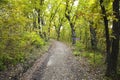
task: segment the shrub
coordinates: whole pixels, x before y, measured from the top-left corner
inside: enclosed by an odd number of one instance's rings
[[[2,37],[1,39],[0,46],[0,70],[4,70],[8,68],[10,64],[11,65],[15,65],[19,63],[24,62],[26,55],[25,51],[29,52],[34,46],[39,47],[39,48],[43,46],[45,43],[43,39],[41,38],[40,37],[36,32],[24,32],[16,35],[12,35],[6,38]]]

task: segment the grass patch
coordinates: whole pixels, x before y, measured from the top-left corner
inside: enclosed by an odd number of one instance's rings
[[[104,64],[104,56],[99,52],[90,51],[86,51],[82,50],[82,51],[77,48],[76,47],[73,51],[73,55],[77,56],[78,57],[82,57],[86,58],[89,64],[94,66],[98,66]]]
[[[88,50],[90,51],[86,50],[88,51],[85,51],[85,45],[84,47],[83,43],[79,42],[77,42],[74,47],[73,52],[74,55],[79,57],[83,57],[87,59],[87,60],[91,65],[98,66],[104,64],[104,57],[100,52],[96,51]]]
[[[102,54],[98,52],[93,53],[95,52],[87,52],[83,51],[85,52],[74,51],[73,53],[75,56],[82,57],[86,58],[89,63],[89,64],[97,66],[104,64],[104,58]]]
[[[97,52],[84,52],[80,54],[82,55],[80,56],[87,58],[89,63],[92,65],[97,65],[95,66],[102,64],[103,64],[104,60],[103,59],[103,55],[101,53]]]
[[[79,51],[75,51],[72,53],[76,56],[80,56],[80,52]]]

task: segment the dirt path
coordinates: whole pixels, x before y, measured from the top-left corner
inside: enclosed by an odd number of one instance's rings
[[[48,53],[44,54],[43,57],[37,60],[32,68],[26,72],[22,78],[19,80],[93,80],[95,79],[90,79],[90,77],[88,77],[86,68],[83,67],[75,58],[72,54],[72,53],[69,47],[62,43],[57,41],[53,41],[52,45],[49,50]]]

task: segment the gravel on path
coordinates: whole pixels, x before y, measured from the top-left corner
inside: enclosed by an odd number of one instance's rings
[[[70,48],[68,46],[61,42],[53,40],[52,43],[52,44],[47,53],[44,54],[41,58],[36,61],[32,68],[28,70],[20,80],[95,80],[97,79],[92,79],[88,73],[87,75],[88,68],[87,70],[87,66],[83,65],[81,65],[81,63],[77,60],[76,59],[72,54],[72,52]]]

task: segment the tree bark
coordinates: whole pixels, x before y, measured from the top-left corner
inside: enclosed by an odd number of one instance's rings
[[[57,35],[57,40],[61,39],[60,38],[60,34],[61,26],[62,26],[61,24],[58,28]]]
[[[33,29],[37,28],[36,21],[36,16],[34,12],[33,13]]]
[[[119,28],[120,30],[119,23],[119,0],[114,0],[113,4],[113,8],[114,14],[116,19],[118,19],[118,21],[114,20],[113,22],[113,26],[112,31],[113,29],[113,34],[114,38],[112,38],[112,49],[110,59],[111,59],[109,64],[111,64],[108,68],[109,72],[108,76],[112,76],[117,74],[117,65],[119,50]]]
[[[72,44],[76,44],[76,35],[74,27],[74,25],[70,20],[70,15],[69,14],[65,14],[65,15],[69,22],[71,28],[71,32]]]
[[[110,43],[109,30],[108,25],[108,21],[106,12],[105,8],[103,4],[103,0],[100,0],[100,4],[102,12],[102,14],[105,16],[103,16],[105,28],[106,42],[106,54],[107,52],[106,56],[107,68],[111,65],[109,64],[110,62],[110,45],[111,47]],[[108,74],[109,70],[106,70],[106,74]]]
[[[69,22],[71,29],[71,33],[72,43],[73,45],[76,44],[76,37],[75,26],[74,28],[75,21],[73,22],[70,15],[72,8],[72,7],[74,3],[74,1],[72,4],[70,9],[67,7],[69,7],[68,2],[69,4],[69,0],[67,0],[66,3],[65,18],[66,17]]]
[[[41,20],[40,13],[40,9],[37,10],[38,16],[38,22],[39,34],[41,38],[43,38],[41,30]]]
[[[72,40],[72,44],[76,44],[76,35],[74,27],[74,25],[71,21],[70,23],[71,31],[72,35],[71,33]]]
[[[97,49],[97,45],[96,34],[96,30],[95,32],[96,28],[93,27],[93,22],[90,22],[90,29],[91,41],[91,45],[93,50],[96,50]]]

